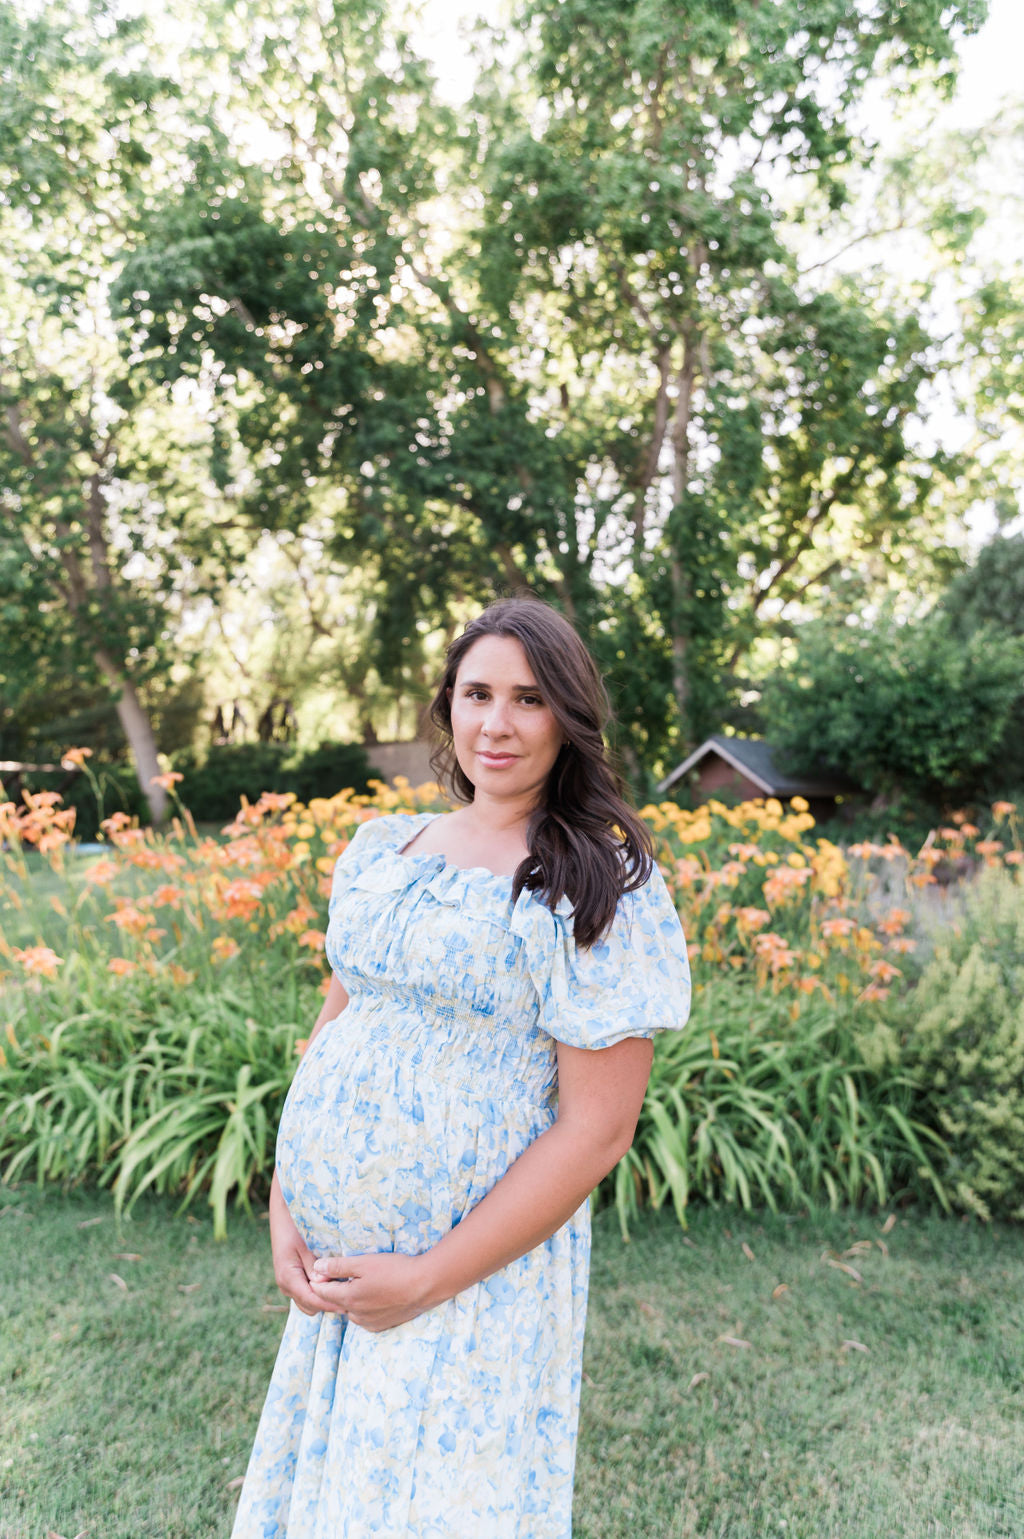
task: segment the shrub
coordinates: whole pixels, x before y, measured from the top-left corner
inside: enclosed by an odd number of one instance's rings
[[[171,756],[172,767],[184,777],[179,793],[182,802],[187,805],[195,820],[200,823],[227,822],[236,814],[241,796],[254,803],[264,791],[277,792],[284,790],[284,767],[291,750],[287,744],[272,743],[214,744],[203,760],[198,759],[193,749],[183,750]]]
[[[415,808],[416,800],[381,787],[374,798],[342,796],[304,806],[287,793],[268,793],[240,812],[227,841],[168,837],[131,827],[123,814],[105,823],[110,853],[79,865],[60,823],[61,811],[45,799],[23,811],[0,807],[0,866],[8,879],[0,889],[0,981],[3,985],[7,1027],[0,1045],[0,1168],[6,1179],[32,1174],[39,1182],[96,1180],[111,1184],[121,1205],[148,1188],[191,1199],[208,1193],[218,1234],[224,1231],[229,1195],[244,1203],[270,1183],[277,1120],[295,1065],[295,1046],[316,1016],[324,973],[323,950],[326,903],[334,861],[362,820],[378,809]]]
[[[121,1206],[148,1189],[181,1197],[184,1207],[200,1192],[209,1193],[216,1233],[224,1233],[229,1195],[247,1207],[253,1194],[266,1195],[273,1166],[276,1129],[296,1060],[296,1044],[319,1007],[315,979],[291,967],[257,975],[244,969],[210,989],[182,986],[168,971],[139,977],[129,990],[119,978],[72,962],[65,980],[68,1010],[43,1024],[26,997],[7,1027],[0,1133],[6,1181],[27,1173],[42,1182],[74,1183],[89,1177],[112,1187]]]
[[[366,750],[362,745],[333,742],[328,741],[301,755],[288,765],[283,789],[294,792],[300,802],[308,803],[315,798],[331,798],[344,788],[362,795],[369,790],[371,778],[380,776],[369,761]]]
[[[985,1218],[995,1215],[1024,1219],[1024,897],[1020,876],[995,868],[983,871],[965,896],[961,922],[947,942],[938,946],[915,989],[902,1002],[905,1065],[919,1083],[916,1114],[943,1133],[950,1150],[941,1174],[960,1206]]]
[[[292,792],[302,802],[315,797],[329,798],[346,788],[365,794],[373,771],[363,747],[357,744],[324,743],[315,749],[298,755],[291,745],[278,743],[214,744],[203,761],[198,761],[193,750],[184,750],[172,757],[173,768],[184,776],[179,796],[198,823],[227,822],[237,814],[241,796],[254,804],[263,792]]]
[[[881,1027],[849,1007],[837,1009],[819,997],[796,1002],[738,979],[720,978],[697,990],[688,1029],[658,1037],[650,1083],[633,1146],[606,1184],[604,1195],[615,1201],[623,1231],[644,1200],[656,1207],[670,1199],[681,1222],[692,1198],[754,1206],[884,1203],[899,1195],[934,1195],[948,1208],[948,1200],[936,1168],[944,1153],[941,1139],[912,1112],[915,1085],[896,1061],[896,1044]]]
[[[327,898],[335,860],[361,822],[380,813],[438,808],[436,788],[401,785],[298,802],[292,792],[265,793],[240,809],[222,838],[201,838],[179,817],[168,835],[134,827],[124,812],[105,821],[107,849],[99,859],[77,858],[58,798],[43,792],[25,806],[0,805],[0,976],[7,1034],[0,1041],[0,1173],[53,1181],[109,1181],[122,1204],[147,1187],[191,1199],[208,1192],[222,1233],[230,1194],[244,1202],[270,1179],[275,1121],[293,1068],[297,1032],[311,1024],[323,982]],[[690,813],[666,803],[643,811],[661,841],[660,863],[684,921],[696,977],[693,1019],[685,1031],[661,1038],[634,1149],[604,1187],[625,1226],[641,1202],[672,1202],[682,1220],[692,1197],[744,1204],[874,1202],[930,1191],[947,1202],[945,1183],[960,1181],[980,1134],[938,1116],[944,1098],[924,1093],[932,1061],[892,1028],[915,961],[911,894],[931,894],[938,863],[969,854],[1020,893],[1009,873],[1024,864],[1014,806],[994,806],[996,839],[955,818],[915,860],[895,841],[843,851],[812,834],[814,820],[796,798],[788,810],[770,799],[727,808],[716,802]],[[996,909],[980,912],[952,961],[959,968],[975,940],[1004,936],[995,951],[1007,999],[1019,998],[1021,940],[1013,902],[1001,896]]]

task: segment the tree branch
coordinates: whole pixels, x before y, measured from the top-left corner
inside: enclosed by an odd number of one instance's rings
[[[668,391],[671,374],[671,345],[663,345],[658,352],[659,383],[655,399],[653,428],[644,458],[638,470],[628,483],[634,492],[634,546],[638,551],[642,546],[645,532],[646,498],[659,466],[669,418],[669,400]]]
[[[907,222],[901,219],[894,225],[877,230],[866,231],[855,237],[823,259],[798,270],[798,276],[803,277],[828,265],[861,243],[875,239],[880,239],[887,235],[899,233],[907,228]]]

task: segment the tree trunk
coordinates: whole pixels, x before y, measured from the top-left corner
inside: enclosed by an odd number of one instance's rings
[[[148,804],[153,823],[158,826],[163,820],[167,806],[167,792],[160,786],[152,784],[153,778],[161,773],[153,729],[134,686],[105,649],[97,648],[95,654],[97,663],[108,683],[117,691],[116,710],[130,748],[139,785]]]
[[[686,498],[690,455],[690,425],[697,374],[697,347],[692,324],[687,324],[684,333],[684,346],[682,362],[677,374],[677,396],[671,436],[672,450],[672,490],[674,507],[680,510]],[[683,632],[681,617],[689,608],[690,578],[677,542],[673,542],[670,564],[673,605],[671,644],[673,686],[682,725],[684,745],[692,746],[688,720],[690,689],[688,643],[690,638]]]

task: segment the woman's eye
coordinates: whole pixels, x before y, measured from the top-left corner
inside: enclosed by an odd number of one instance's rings
[[[529,705],[542,705],[543,703],[540,697],[535,695],[525,695],[521,697],[522,703]]]

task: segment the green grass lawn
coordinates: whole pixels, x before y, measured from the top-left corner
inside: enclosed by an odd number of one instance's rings
[[[668,1215],[648,1215],[623,1247],[612,1214],[600,1216],[596,1232],[577,1492],[576,1539],[761,1539],[1020,1538],[1024,1525],[1024,1231],[935,1218],[901,1217],[886,1235],[879,1217],[853,1214],[788,1219],[701,1210],[685,1236]],[[49,1533],[99,1539],[225,1539],[283,1319],[271,1271],[266,1223],[234,1217],[227,1242],[214,1242],[206,1215],[177,1217],[169,1203],[143,1202],[120,1228],[107,1197],[0,1188],[0,1534],[3,1539],[42,1539]]]

